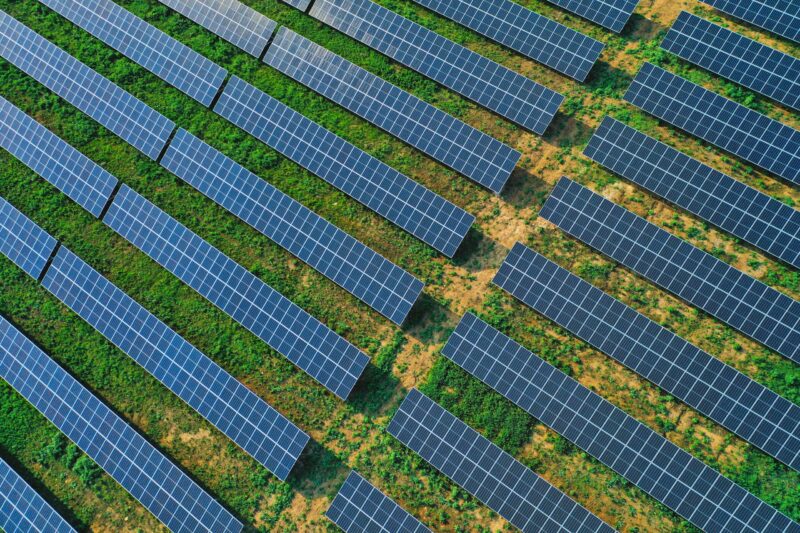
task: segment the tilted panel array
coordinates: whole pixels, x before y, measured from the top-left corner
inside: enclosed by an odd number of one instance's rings
[[[56,94],[86,114],[152,159],[157,158],[174,128],[174,123],[113,83],[5,13],[0,10],[0,55],[5,59],[41,83]]]
[[[44,4],[130,59],[204,105],[209,106],[226,78],[227,71],[110,0],[39,0]]]
[[[346,533],[422,533],[431,532],[422,523],[377,489],[355,471],[352,471],[338,492],[325,514],[332,521]]]
[[[474,220],[473,216],[285,105],[237,77],[233,76],[213,110],[295,162],[449,257],[454,255]]]
[[[682,11],[661,44],[662,48],[684,59],[775,100],[796,110],[800,110],[800,59],[796,58],[705,20],[688,12]]]
[[[583,186],[566,178],[561,178],[539,213],[541,217],[555,224],[568,233],[658,285],[793,361],[800,363],[800,302],[764,284]]]
[[[619,33],[623,30],[640,0],[548,0],[549,2],[613,31]]]
[[[414,0],[418,3],[540,63],[579,81],[585,80],[604,47],[603,43],[545,17],[510,0]]]
[[[563,100],[563,96],[539,84],[429,30],[369,0],[316,0],[310,11],[310,15],[391,58],[535,133],[543,135]]]
[[[0,146],[6,150],[97,218],[107,203],[117,183],[116,178],[26,114],[0,96]]]
[[[464,317],[442,350],[443,355],[557,432],[704,531],[788,531],[797,526],[788,518],[637,420],[468,312]]]
[[[285,3],[302,11],[306,11],[309,5],[311,4],[312,0],[283,0]]]
[[[178,12],[255,57],[260,58],[278,24],[238,0],[159,0],[164,4]]]
[[[590,140],[584,154],[605,167],[697,216],[795,267],[800,269],[800,211],[768,196],[614,119],[606,116]]]
[[[723,12],[792,40],[800,44],[800,4],[795,0],[701,0],[705,3],[710,5]]]
[[[205,418],[280,479],[285,480],[310,438],[283,416],[139,304],[66,248],[61,246],[43,279],[43,286]]]
[[[33,532],[54,533],[74,533],[75,531],[31,486],[0,457],[0,528],[7,533],[29,533]]]
[[[103,219],[109,226],[158,263],[311,376],[341,398],[346,399],[369,361],[366,355],[285,297],[131,189],[123,185]]]
[[[631,308],[518,242],[507,257],[493,281],[524,303],[708,417],[796,470],[800,470],[800,407],[782,397],[703,351]]]
[[[644,63],[624,97],[627,101],[667,122],[796,184],[800,184],[800,132],[779,122],[649,63]]]
[[[0,252],[7,257],[21,269],[35,279],[40,277],[50,257],[56,249],[57,241],[3,198],[0,196]]]
[[[387,428],[388,432],[444,474],[522,531],[528,533],[545,531],[571,533],[610,532],[614,530],[517,460],[416,389],[411,389]]]
[[[87,389],[8,322],[0,316],[0,376],[26,399],[168,528],[177,532],[240,532],[242,524],[198,485]]]
[[[284,27],[279,30],[263,59],[270,65],[444,164],[499,194],[502,190],[521,156],[519,152],[386,81],[290,30]]]

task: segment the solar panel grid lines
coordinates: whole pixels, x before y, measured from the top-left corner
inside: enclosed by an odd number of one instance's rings
[[[545,531],[571,533],[598,532],[613,532],[612,528],[490,441],[416,389],[411,389],[387,427],[388,432],[442,473],[525,533]]]
[[[354,470],[350,473],[325,514],[330,520],[347,533],[420,533],[431,532],[422,523],[387,496],[382,493]]]
[[[266,63],[381,128],[424,153],[498,194],[502,191],[521,156],[520,152],[487,135],[315,43],[282,26],[277,33],[264,58]]]
[[[612,118],[607,116],[592,136],[584,154],[601,165],[655,194],[785,262],[800,269],[800,211],[768,196]]]
[[[110,227],[205,298],[342,399],[347,398],[370,359],[365,354],[258,278],[131,189],[123,184],[103,220]]]
[[[313,0],[282,0],[287,4],[300,10],[304,12],[307,10],[312,1]]]
[[[791,520],[660,435],[473,315],[466,313],[442,350],[443,355],[533,416],[565,437],[704,531],[786,531],[795,526]]]
[[[42,3],[149,71],[207,107],[211,104],[227,76],[226,70],[110,0],[38,0]]]
[[[0,10],[0,56],[5,59],[152,159],[158,156],[174,128],[174,123],[110,81],[85,65],[38,34]]]
[[[735,434],[796,470],[800,470],[800,407],[727,365],[563,268],[518,242],[506,258],[494,279],[494,283],[525,304],[653,383]]]
[[[551,3],[578,15],[599,25],[618,33],[622,31],[627,23],[640,0],[547,0]]]
[[[701,0],[705,3],[723,12],[794,41],[800,43],[800,5],[794,0]]]
[[[2,197],[0,197],[0,252],[26,273],[37,280],[41,275],[58,244],[56,240]]]
[[[395,224],[449,257],[454,255],[474,221],[474,216],[417,183],[280,102],[234,76],[226,85],[222,95],[214,107],[214,111],[263,142]]]
[[[369,0],[316,0],[309,11],[310,15],[391,58],[530,131],[542,135],[546,130],[564,99],[561,95],[535,82],[433,32]]]
[[[167,527],[173,531],[187,532],[240,532],[243,526],[239,521],[136,431],[6,320],[0,316],[0,376],[6,381]]]
[[[663,120],[774,174],[796,184],[800,184],[800,131],[776,121],[652,64],[645,62],[624,97],[626,101]]]
[[[405,271],[224,155],[184,130],[179,130],[161,161],[162,165],[180,178],[338,284],[397,324],[401,326],[425,285]]]
[[[160,0],[162,3],[257,58],[260,58],[277,26],[276,22],[237,0]]]
[[[62,245],[42,281],[44,287],[206,419],[281,480],[286,480],[310,438],[282,415],[82,260]]]
[[[0,456],[0,528],[7,533],[28,533],[32,532],[55,533],[74,533],[75,531],[55,510],[51,505],[47,502],[16,472]]]

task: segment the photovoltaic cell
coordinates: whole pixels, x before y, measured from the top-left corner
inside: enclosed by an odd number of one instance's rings
[[[100,215],[104,207],[108,202],[117,182],[116,178],[2,97],[0,98],[0,146],[6,150],[96,217]]]
[[[387,431],[434,467],[525,533],[542,531],[572,533],[597,532],[610,532],[614,530],[535,473],[416,389],[412,389],[389,424]]]
[[[346,533],[420,533],[431,532],[422,523],[377,489],[355,471],[351,472],[326,512],[326,516]]]
[[[280,479],[285,480],[310,438],[274,409],[144,308],[70,251],[61,246],[42,282],[43,286],[205,418]]]
[[[276,22],[237,0],[159,0],[164,4],[238,47],[255,57],[260,58],[269,41],[270,37],[277,26]]]
[[[442,351],[443,355],[572,442],[688,520],[703,531],[787,531],[800,528],[788,518],[686,452],[671,442],[473,315],[468,313],[464,316]]]
[[[7,533],[29,533],[33,532],[54,533],[75,533],[74,529],[21,477],[0,457],[0,528]]]
[[[800,4],[794,0],[701,0],[705,3],[710,5],[723,12],[792,40],[800,44]]]
[[[305,12],[310,4],[312,0],[282,0],[287,4],[300,10]]]
[[[640,0],[548,0],[549,2],[613,31],[620,34]]]
[[[39,0],[44,4],[108,45],[205,106],[209,106],[226,78],[227,71],[110,0]]]
[[[800,184],[800,131],[796,130],[649,63],[645,63],[631,85],[624,98],[629,102],[667,122],[796,184]]]
[[[106,128],[154,160],[163,148],[174,128],[174,123],[93,70],[0,10],[0,55],[5,59],[38,81],[59,96],[94,119]]]
[[[444,164],[499,194],[505,185],[521,155],[519,152],[365,70],[284,27],[279,30],[263,61]]]
[[[123,185],[114,200],[104,219],[109,226],[154,260],[322,384],[342,399],[346,399],[370,359],[365,354],[252,274],[128,187]]]
[[[449,257],[454,255],[474,220],[473,216],[366,153],[280,102],[238,78],[233,76],[213,110],[222,116],[295,162]]]
[[[691,344],[643,315],[518,242],[501,266],[493,282],[524,303],[708,417],[796,470],[800,470],[800,407],[787,400]]]
[[[800,269],[800,211],[768,196],[610,117],[606,117],[590,140],[584,154],[605,167],[686,210],[795,267]]]
[[[0,316],[0,376],[4,379],[157,518],[172,531],[191,532],[240,532],[243,525],[206,492],[81,384],[8,322]]]
[[[25,272],[35,279],[39,278],[49,258],[57,246],[57,241],[41,228],[10,204],[4,198],[0,197],[0,251]]]
[[[531,131],[541,135],[545,132],[563,100],[563,96],[466,48],[451,41],[369,0],[316,0],[310,11],[310,15],[416,71]]]
[[[489,38],[553,69],[579,81],[585,80],[604,47],[603,43],[580,33],[509,0],[415,0],[416,2]]]

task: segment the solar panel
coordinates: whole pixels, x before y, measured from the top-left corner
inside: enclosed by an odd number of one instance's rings
[[[233,77],[226,86],[222,95],[213,110],[276,150],[418,238],[450,257],[454,255],[474,220],[473,216],[295,111],[237,77]]]
[[[687,12],[683,10],[661,44],[662,48],[677,55],[682,58],[797,110],[800,110],[800,60],[782,52],[759,43]]]
[[[796,184],[800,184],[800,131],[796,130],[649,63],[645,62],[624,97],[627,101],[667,122]]]
[[[505,185],[521,155],[519,152],[365,70],[286,28],[281,27],[263,59],[270,65],[444,164],[499,194]]]
[[[57,246],[56,240],[0,196],[0,251],[21,269],[32,277],[38,279],[45,268],[48,260]]]
[[[791,520],[640,422],[473,315],[466,313],[442,351],[443,355],[600,461],[704,531],[786,531],[792,527]]]
[[[305,12],[310,4],[312,0],[282,0],[287,4],[300,10]]]
[[[99,216],[107,203],[117,183],[117,179],[85,156],[6,100],[0,96],[0,146],[10,153],[95,216]]]
[[[70,251],[61,247],[44,277],[43,286],[205,418],[280,479],[285,481],[310,438],[278,412],[144,308]]]
[[[277,23],[237,0],[159,0],[164,4],[255,57],[260,58],[269,41],[270,37],[277,26]]]
[[[701,0],[704,2],[728,14],[792,40],[800,44],[800,4],[793,0]]]
[[[402,324],[422,290],[423,283],[324,219],[184,130],[179,130],[162,160],[163,166],[238,217],[316,269],[397,324]]]
[[[0,528],[7,533],[28,533],[32,532],[65,533],[76,532],[73,528],[20,476],[0,457]]]
[[[377,489],[355,471],[351,471],[348,477],[334,499],[326,513],[327,517],[347,533],[418,533],[431,532],[422,523]]]
[[[800,407],[718,360],[643,315],[521,244],[517,243],[501,266],[494,282],[524,303],[708,417],[796,470],[800,468]]]
[[[604,47],[603,43],[567,27],[509,0],[414,0],[419,4],[441,15],[457,22],[501,44],[572,78],[581,81],[585,80]]]
[[[316,0],[310,11],[310,15],[391,58],[535,133],[543,135],[563,100],[563,96],[466,48],[447,39],[369,0]]]
[[[174,123],[102,76],[5,13],[0,10],[0,55],[5,59],[38,81],[56,94],[153,159],[157,158],[174,128]]]
[[[614,530],[514,458],[416,389],[411,389],[387,428],[388,432],[440,471],[523,532],[554,532],[577,533]]]
[[[154,260],[322,384],[342,399],[346,399],[369,361],[365,354],[252,274],[128,187],[123,184],[103,219],[109,226]]]
[[[800,269],[800,212],[646,135],[609,117],[605,118],[589,142],[584,154],[607,168],[716,226]]]
[[[110,0],[39,0],[44,4],[108,45],[205,106],[209,106],[221,87],[227,74],[226,70],[141,19]]]
[[[234,532],[242,531],[242,524],[214,499],[93,394],[2,317],[0,317],[0,376],[24,397],[157,518],[172,531],[191,532],[207,531]]]
[[[549,2],[578,15],[599,25],[618,33],[622,31],[639,2],[639,0],[548,0]]]

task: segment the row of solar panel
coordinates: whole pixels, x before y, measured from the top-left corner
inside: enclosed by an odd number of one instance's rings
[[[36,532],[75,533],[74,529],[4,460],[0,457],[0,529],[8,533],[31,533]]]

